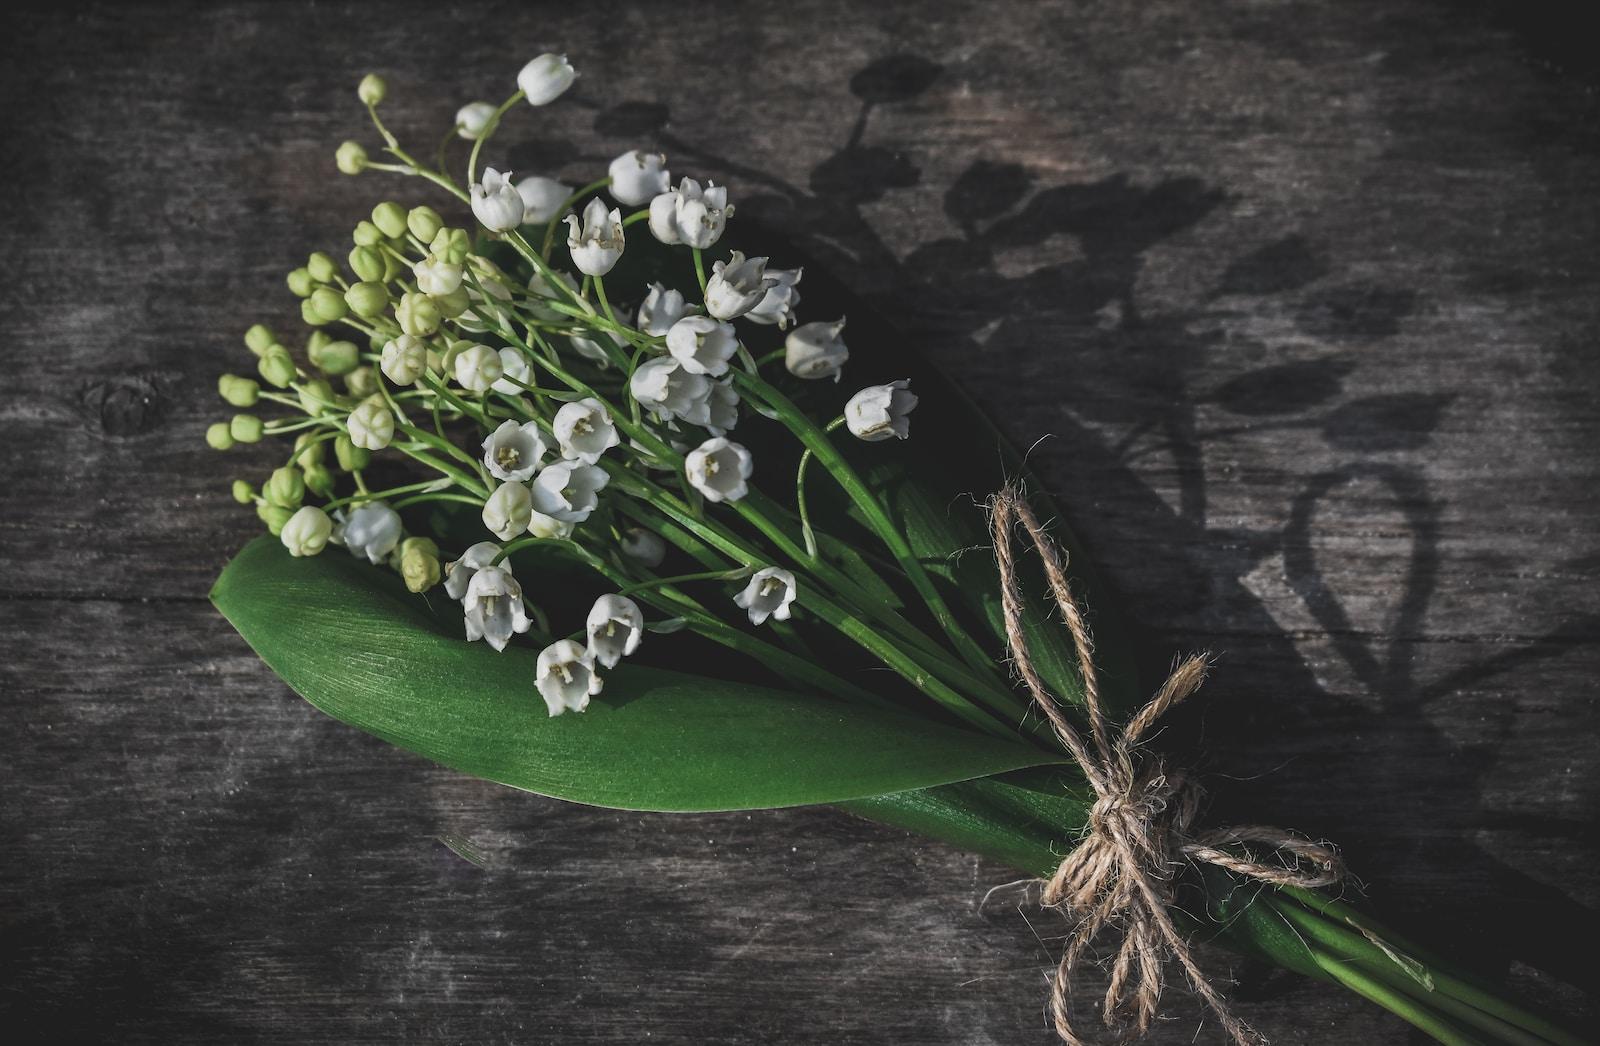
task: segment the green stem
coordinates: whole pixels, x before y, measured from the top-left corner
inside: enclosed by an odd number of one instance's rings
[[[467,181],[469,185],[477,182],[476,172],[478,160],[482,146],[497,130],[501,118],[517,102],[527,96],[520,89],[497,108],[486,125],[482,134],[477,137],[470,152],[467,169]]]
[[[1490,1046],[1483,1040],[1476,1038],[1456,1027],[1442,1017],[1416,1005],[1406,996],[1360,971],[1346,961],[1327,954],[1317,948],[1308,946],[1308,950],[1318,967],[1339,983],[1405,1020],[1447,1046]]]

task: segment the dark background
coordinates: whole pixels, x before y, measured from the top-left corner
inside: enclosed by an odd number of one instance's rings
[[[1048,1043],[1042,1000],[1062,923],[1002,890],[1007,869],[827,810],[671,818],[582,809],[459,777],[322,717],[276,682],[205,600],[218,568],[259,526],[226,492],[230,477],[265,470],[271,450],[207,451],[216,373],[248,365],[239,335],[257,319],[290,328],[296,309],[281,280],[313,248],[338,249],[375,198],[428,201],[420,186],[333,172],[333,147],[367,133],[353,86],[370,69],[390,76],[390,123],[425,149],[464,101],[503,99],[527,56],[565,49],[583,74],[567,100],[511,119],[489,161],[586,182],[627,147],[664,147],[675,171],[729,182],[738,207],[823,258],[961,382],[1021,445],[1049,434],[1031,458],[1138,623],[1153,674],[1177,651],[1207,647],[1220,659],[1206,696],[1163,736],[1213,776],[1216,817],[1288,824],[1340,841],[1380,912],[1581,1022],[1593,1017],[1600,880],[1595,743],[1600,569],[1597,75],[1587,40],[1553,3],[938,3],[922,5],[162,4],[14,8],[3,33],[0,361],[0,1021],[9,1041]],[[1281,1043],[1408,1043],[1407,1027],[1339,990],[1206,952],[1244,1017]],[[1153,1042],[1216,1041],[1198,1003],[1174,989]]]

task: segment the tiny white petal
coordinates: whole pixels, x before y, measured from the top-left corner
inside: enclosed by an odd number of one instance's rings
[[[777,281],[767,276],[765,269],[767,259],[762,257],[747,258],[740,252],[734,250],[728,262],[716,262],[705,292],[705,303],[708,314],[720,320],[731,320],[747,313],[757,306]]]
[[[646,204],[659,194],[666,192],[670,184],[670,172],[665,168],[666,156],[633,150],[619,156],[610,163],[608,172],[611,178],[610,193],[618,202],[631,206]]]
[[[531,105],[540,106],[547,104],[563,94],[573,83],[577,74],[565,55],[545,53],[529,61],[519,72],[517,78],[518,87]]]
[[[600,199],[594,197],[586,207],[581,220],[575,215],[569,215],[564,219],[569,231],[567,243],[573,261],[579,270],[589,275],[602,276],[611,270],[623,253],[626,242],[619,209],[613,208],[608,210]]]
[[[551,221],[560,215],[563,205],[572,195],[573,189],[554,179],[542,176],[531,176],[516,182],[516,188],[523,202],[524,210],[522,221],[529,224],[543,224]]]
[[[847,427],[857,437],[867,441],[880,441],[893,437],[905,440],[909,434],[909,415],[918,403],[918,397],[909,390],[909,379],[900,379],[885,385],[869,386],[856,393],[847,403],[844,411]]]
[[[735,597],[735,604],[746,610],[752,625],[761,625],[770,617],[778,621],[788,620],[791,615],[791,605],[796,595],[796,578],[790,571],[775,567],[766,567],[756,572],[750,579],[743,591]]]
[[[503,481],[522,483],[532,478],[542,463],[547,450],[537,423],[532,421],[521,423],[506,419],[482,444],[484,465],[491,474]]]
[[[605,668],[612,668],[625,656],[632,655],[640,644],[644,622],[641,610],[634,601],[619,594],[607,594],[597,598],[587,618],[586,629],[588,639],[587,654]]]
[[[557,412],[552,422],[552,429],[564,457],[591,465],[596,464],[606,450],[619,444],[620,438],[604,404],[593,397],[564,404]]]
[[[753,459],[747,449],[722,437],[715,437],[704,442],[685,457],[685,475],[689,483],[710,502],[738,501],[748,493],[747,481],[753,470]]]
[[[458,110],[455,119],[457,133],[462,139],[473,140],[480,138],[487,129],[496,110],[495,106],[487,102],[472,102]]]
[[[837,383],[842,368],[849,357],[849,351],[841,336],[846,321],[842,318],[834,322],[816,322],[804,324],[788,334],[785,343],[785,365],[790,373],[803,379],[833,378]]]
[[[667,351],[687,373],[720,377],[729,370],[729,362],[738,350],[739,344],[732,325],[706,316],[686,316],[674,323],[666,335]]]
[[[590,698],[602,690],[602,681],[594,669],[594,660],[585,649],[572,640],[562,639],[548,646],[539,655],[536,664],[536,685],[552,717],[569,710],[580,712],[586,708]]]
[[[524,210],[522,198],[510,180],[510,172],[501,173],[492,168],[484,168],[481,181],[470,186],[471,207],[475,216],[484,227],[492,231],[501,232],[516,228],[522,222]]]
[[[473,574],[462,599],[466,632],[469,642],[481,638],[497,651],[503,651],[513,634],[525,633],[532,625],[526,613],[521,585],[514,578],[509,568],[503,565],[485,565]]]
[[[285,548],[295,557],[313,556],[319,554],[327,545],[333,529],[332,521],[323,509],[307,505],[298,509],[284,525],[280,533],[280,539]]]
[[[501,484],[487,500],[482,511],[482,521],[487,529],[503,542],[508,541],[524,532],[528,527],[533,509],[530,490],[523,482],[507,481]]]
[[[469,391],[480,394],[487,393],[504,374],[504,368],[500,354],[488,346],[474,344],[462,350],[454,359],[454,375],[457,383]]]
[[[472,577],[480,570],[491,565],[494,559],[502,549],[497,543],[485,541],[474,544],[464,551],[460,559],[446,564],[445,569],[444,586],[451,599],[461,600],[465,596]],[[508,560],[499,564],[509,573],[511,568]]]
[[[400,542],[403,531],[402,521],[397,513],[383,502],[368,502],[353,510],[345,520],[336,527],[332,539],[345,546],[352,555],[366,558],[370,563],[377,564],[387,558]]]

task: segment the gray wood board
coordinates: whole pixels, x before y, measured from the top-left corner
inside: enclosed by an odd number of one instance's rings
[[[333,173],[333,146],[367,133],[353,86],[371,68],[391,77],[386,115],[424,149],[464,101],[502,98],[525,56],[565,49],[583,72],[572,99],[513,118],[489,161],[585,182],[626,147],[662,146],[676,171],[727,182],[741,212],[779,229],[851,282],[978,399],[1032,458],[1137,621],[1153,671],[1178,650],[1212,649],[1219,663],[1208,692],[1161,737],[1213,775],[1216,819],[1268,820],[1339,840],[1381,912],[1580,1021],[1594,1018],[1595,964],[1572,957],[1600,933],[1595,746],[1600,542],[1596,94],[1557,26],[1531,39],[1496,6],[1432,3],[1033,4],[922,5],[109,5],[18,10],[4,41],[5,188],[0,198],[0,477],[0,737],[0,1008],[10,1041],[231,1042],[1049,1042],[1041,1004],[1062,921],[1019,902],[1004,868],[827,810],[669,818],[583,809],[466,780],[323,718],[278,684],[203,598],[218,569],[258,524],[227,497],[228,479],[271,467],[265,446],[219,456],[203,446],[219,370],[250,366],[238,337],[252,321],[295,324],[282,276],[318,246],[335,250],[378,195],[425,201],[419,186]],[[1282,1043],[1408,1043],[1406,1026],[1337,990],[1206,952],[1244,1017]],[[1198,1003],[1174,988],[1153,1042],[1216,1041]]]

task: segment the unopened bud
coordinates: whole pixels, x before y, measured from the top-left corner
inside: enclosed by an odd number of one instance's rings
[[[229,423],[229,430],[232,437],[235,441],[243,443],[257,443],[263,436],[263,424],[258,417],[248,414],[240,414],[233,417]]]
[[[298,388],[298,397],[301,407],[308,413],[314,415],[322,411],[336,407],[336,398],[330,383],[321,379],[313,379],[300,384]]]
[[[325,441],[318,439],[315,434],[307,432],[297,437],[294,445],[295,453],[294,461],[302,468],[308,470],[322,463],[325,455]]]
[[[365,281],[382,280],[386,268],[382,254],[376,247],[368,245],[358,245],[351,250],[347,259],[349,266],[359,279]]]
[[[375,74],[367,74],[360,82],[358,86],[358,98],[365,104],[369,106],[377,106],[385,99],[387,92],[387,85],[383,78]]]
[[[333,288],[324,286],[317,289],[306,301],[313,313],[325,323],[339,320],[345,317],[349,310],[343,296]]]
[[[404,293],[396,310],[396,318],[403,332],[416,337],[426,337],[437,331],[443,317],[439,308],[428,296],[413,292]]]
[[[319,283],[330,283],[337,274],[337,266],[333,258],[324,252],[319,251],[312,254],[308,259],[306,268],[313,279]]]
[[[268,347],[276,343],[277,339],[271,329],[261,324],[256,324],[249,328],[245,334],[244,340],[248,348],[257,356],[262,355]]]
[[[429,246],[430,252],[440,260],[459,265],[464,264],[471,251],[471,239],[464,228],[441,228],[431,240]]]
[[[400,552],[400,572],[408,590],[414,593],[421,593],[431,588],[440,581],[441,569],[437,545],[430,540],[424,539],[409,539],[402,544]]]
[[[292,510],[263,501],[257,504],[257,514],[273,536],[279,536],[293,514]]]
[[[314,290],[316,285],[307,268],[302,267],[291,271],[286,278],[287,284],[292,293],[301,298],[307,298]]]
[[[314,349],[308,344],[308,354],[312,363],[325,373],[332,376],[339,376],[347,373],[359,365],[360,355],[358,347],[353,342],[341,340],[323,342]]]
[[[397,203],[392,201],[384,201],[375,206],[371,215],[372,222],[384,235],[393,238],[403,238],[407,231],[407,210]]]
[[[353,285],[345,292],[344,299],[350,310],[360,317],[367,318],[375,317],[387,311],[391,299],[383,282],[365,281]]]
[[[407,216],[407,227],[411,233],[424,243],[430,243],[443,225],[442,217],[432,207],[420,206],[411,210]]]
[[[254,500],[255,492],[251,484],[242,479],[237,479],[232,482],[231,491],[233,499],[240,504],[249,504]]]
[[[364,147],[353,141],[344,141],[337,149],[335,159],[338,170],[347,175],[355,175],[361,173],[366,167],[368,163],[368,154]]]
[[[366,468],[370,461],[370,452],[355,446],[347,435],[341,434],[334,441],[335,457],[339,466],[343,471],[350,472],[356,471]]]
[[[217,422],[208,427],[205,436],[208,445],[213,449],[220,451],[226,451],[234,445],[235,440],[231,432],[230,422]]]
[[[376,373],[372,366],[360,366],[346,374],[344,379],[348,393],[353,397],[362,399],[378,394],[379,386]]]
[[[259,384],[254,380],[231,374],[223,374],[218,381],[218,391],[220,396],[231,405],[240,408],[249,408],[256,404],[259,394]]]
[[[327,498],[331,497],[334,491],[335,477],[331,470],[324,465],[319,463],[303,469],[304,482],[307,488],[320,497]]]
[[[272,345],[258,362],[258,370],[264,380],[279,388],[287,387],[296,377],[296,368],[294,362],[287,349],[280,345]]]
[[[304,498],[305,484],[299,469],[292,467],[281,467],[274,470],[262,490],[263,497],[271,503],[287,508],[296,508]]]

